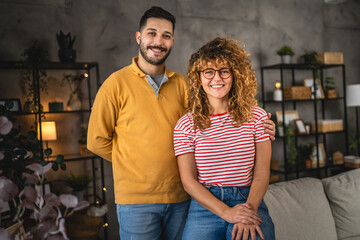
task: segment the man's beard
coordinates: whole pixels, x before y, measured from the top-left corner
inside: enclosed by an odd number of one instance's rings
[[[140,53],[145,60],[149,63],[153,65],[160,65],[164,63],[171,52],[171,47],[166,54],[162,59],[157,59],[159,60],[150,57],[146,55],[146,51],[153,47],[158,47],[156,48],[163,50],[161,51],[165,51],[168,49],[161,47],[153,46],[149,46],[147,47],[140,41],[139,47]]]

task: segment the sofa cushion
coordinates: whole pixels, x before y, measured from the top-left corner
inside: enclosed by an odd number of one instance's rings
[[[330,206],[334,217],[338,239],[350,239],[348,238],[360,239],[360,169],[349,171],[335,176],[323,179],[323,183],[326,194],[329,200]]]
[[[313,178],[302,178],[285,182],[281,182],[270,185],[264,199],[275,226],[275,234],[277,240],[299,239],[326,240],[337,239],[335,225],[329,204],[325,194],[321,180]]]

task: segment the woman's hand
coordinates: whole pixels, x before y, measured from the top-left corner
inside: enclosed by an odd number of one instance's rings
[[[268,113],[268,118],[269,118],[268,120],[264,120],[264,124],[265,132],[269,134],[270,136],[270,140],[273,141],[275,140],[276,127],[275,123],[271,120],[270,121],[271,115],[271,113]]]
[[[238,204],[233,207],[229,207],[224,213],[221,217],[228,222],[233,223],[254,224],[255,224],[259,225],[262,221],[255,211],[251,209],[250,205],[246,203],[242,204]]]
[[[247,224],[239,223],[235,223],[232,231],[232,235],[231,239],[233,240],[234,239],[238,240],[242,239],[244,240],[248,240],[250,235],[252,240],[256,240],[256,233],[258,233],[261,239],[264,239],[264,236],[259,225],[255,224],[245,225]]]

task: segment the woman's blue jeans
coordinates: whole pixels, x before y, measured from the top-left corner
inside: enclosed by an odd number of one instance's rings
[[[233,228],[233,224],[227,222],[198,204],[192,197],[191,200],[189,210],[183,235],[183,240],[198,240],[202,239],[211,240],[223,240],[225,239],[230,240]],[[250,187],[210,187],[209,189],[212,194],[229,206],[233,207],[238,204],[245,203],[249,195]],[[268,210],[263,200],[258,209],[257,213],[263,221],[260,225],[260,227],[264,235],[266,240],[275,240],[274,225],[270,216],[269,215]],[[257,235],[257,239],[261,239],[258,234]]]

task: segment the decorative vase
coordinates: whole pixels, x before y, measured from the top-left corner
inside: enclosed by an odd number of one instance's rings
[[[281,56],[281,62],[284,64],[290,64],[291,62],[291,56],[289,55],[285,55]]]
[[[61,62],[75,62],[76,58],[76,50],[72,49],[64,48],[62,49],[61,47],[58,52],[58,56]]]
[[[68,110],[74,111],[79,110],[81,110],[82,106],[82,103],[79,97],[79,94],[76,92],[72,92],[74,93],[71,93],[70,97],[67,103],[68,107]]]

